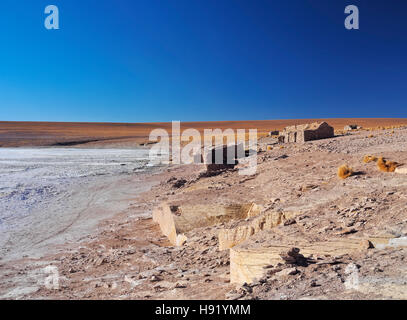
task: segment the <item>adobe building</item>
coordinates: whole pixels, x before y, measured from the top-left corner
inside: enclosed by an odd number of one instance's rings
[[[297,125],[287,127],[283,130],[281,134],[284,138],[284,143],[294,142],[298,142],[302,143],[303,142],[334,137],[334,128],[329,125],[328,123],[324,122],[319,123],[315,122],[316,123]]]

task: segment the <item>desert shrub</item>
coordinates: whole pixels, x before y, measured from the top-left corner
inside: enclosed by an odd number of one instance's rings
[[[377,162],[377,165],[380,171],[387,172],[394,172],[395,170],[399,165],[397,162],[394,162],[386,160],[382,157],[380,157]]]
[[[365,163],[375,162],[379,159],[377,157],[369,155],[365,155],[363,159],[364,164]]]
[[[354,172],[352,168],[347,165],[343,165],[338,168],[338,177],[342,179],[345,179],[349,177],[354,174]]]

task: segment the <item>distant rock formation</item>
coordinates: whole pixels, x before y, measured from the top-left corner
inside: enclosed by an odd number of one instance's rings
[[[273,131],[269,131],[268,136],[278,136],[279,135],[279,131],[277,130],[271,130]]]
[[[346,125],[344,128],[344,131],[348,131],[357,130],[361,129],[362,127],[355,124],[348,124],[350,125]]]
[[[358,126],[353,124],[349,124],[351,125],[347,125],[344,127],[344,131],[347,131],[356,130]]]

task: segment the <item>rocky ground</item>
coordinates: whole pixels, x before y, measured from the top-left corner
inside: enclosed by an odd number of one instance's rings
[[[272,145],[272,139],[263,139],[260,143],[256,175],[242,177],[237,169],[227,171],[215,176],[205,178],[202,174],[204,168],[199,165],[172,167],[155,176],[143,175],[144,181],[155,185],[150,191],[140,195],[135,203],[112,219],[104,221],[99,234],[91,235],[79,244],[59,247],[59,254],[44,255],[41,259],[27,259],[2,265],[0,291],[5,298],[56,299],[305,299],[407,299],[406,247],[403,242],[407,236],[407,175],[380,171],[374,162],[365,164],[362,160],[366,154],[380,156],[407,165],[407,127],[394,129],[367,131],[361,130],[329,139],[298,144]],[[294,218],[271,229],[263,229],[233,249],[262,250],[273,244],[292,238],[296,248],[307,242],[323,243],[332,239],[362,239],[366,237],[391,238],[399,239],[398,245],[382,246],[362,242],[360,250],[336,256],[316,255],[304,258],[306,263],[288,259],[283,263],[265,265],[263,275],[250,283],[230,283],[230,250],[219,250],[219,231],[254,220],[224,222],[191,230],[186,233],[187,241],[181,248],[172,246],[151,218],[151,210],[163,202],[173,206],[255,203],[262,207],[261,215],[276,211],[294,211],[298,213]],[[46,278],[45,266],[56,266],[59,274],[59,288],[49,289],[37,284]],[[345,180],[337,178],[337,168],[344,164],[351,166],[357,173]],[[24,287],[38,286],[38,290],[25,293]]]

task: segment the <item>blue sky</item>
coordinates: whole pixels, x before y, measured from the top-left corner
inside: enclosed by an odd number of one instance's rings
[[[406,99],[407,95],[407,2],[403,0],[376,1],[308,0],[143,0],[18,0],[2,0],[0,6],[0,120],[53,121],[147,122],[176,120],[189,121],[304,118],[361,117],[407,117]],[[360,30],[347,31],[344,26],[344,7],[350,4],[358,5],[360,12]],[[60,13],[60,30],[45,30],[44,25],[44,8],[50,4],[58,5]]]

